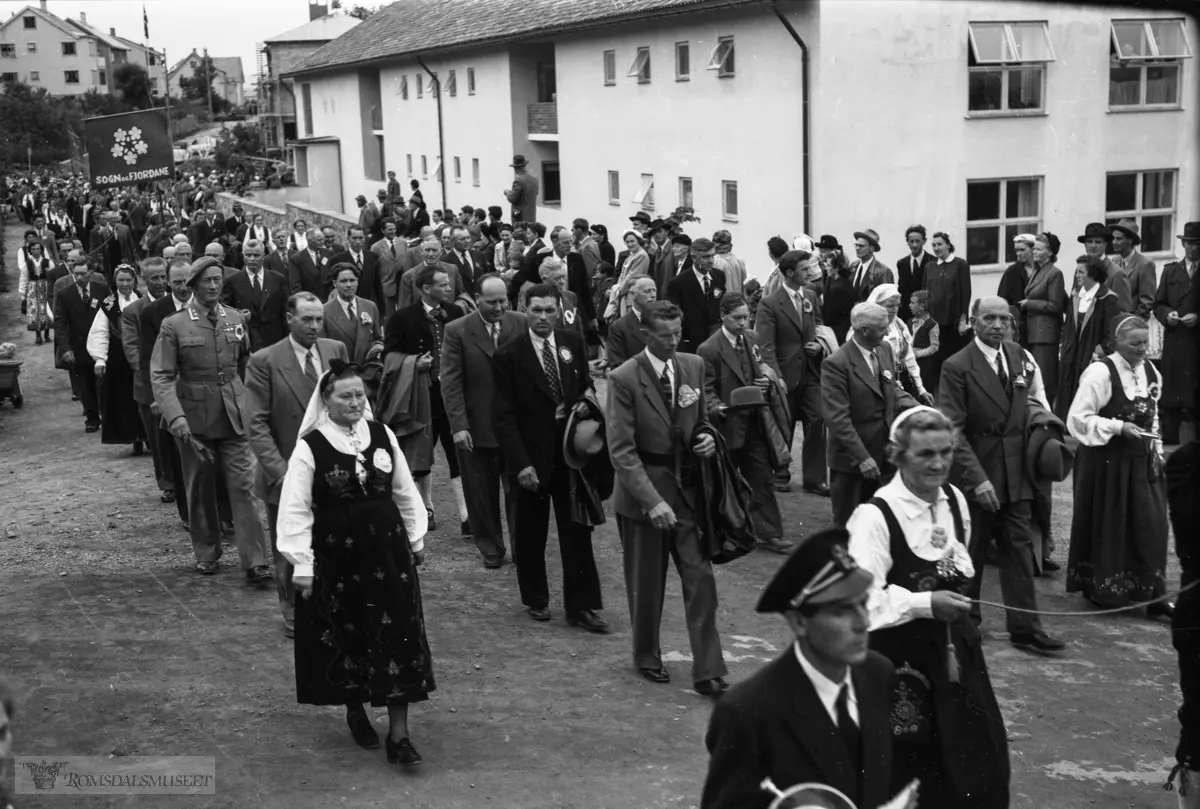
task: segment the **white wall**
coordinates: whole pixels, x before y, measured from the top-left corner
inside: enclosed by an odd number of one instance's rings
[[[0,58],[0,73],[16,73],[19,80],[36,87],[43,87],[53,95],[82,94],[94,88],[107,93],[107,86],[98,85],[98,71],[105,68],[105,60],[99,57],[95,39],[83,36],[77,40],[70,34],[36,15],[37,29],[25,30],[22,15],[11,17],[0,36],[0,41],[15,45],[15,58]],[[76,56],[63,56],[62,42],[76,42]],[[66,70],[78,70],[79,80],[78,84],[66,84],[65,75]],[[28,43],[36,43],[36,51],[31,54],[28,50]],[[32,80],[32,72],[38,73],[38,80]]]
[[[312,137],[337,137],[340,142],[341,207],[334,209],[343,212],[356,210],[355,197],[363,191],[365,181],[364,174],[357,71],[350,71],[342,73],[327,74],[300,79],[296,82],[297,104],[302,107],[302,84],[311,83],[313,125]],[[297,111],[297,132],[306,133],[303,108]],[[311,174],[316,169],[310,160],[310,182],[321,182]],[[323,182],[331,182],[327,176]]]

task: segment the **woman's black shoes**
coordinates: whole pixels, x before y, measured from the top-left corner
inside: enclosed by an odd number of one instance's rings
[[[368,715],[362,705],[356,706],[347,706],[347,723],[351,730],[355,743],[366,749],[375,749],[379,747],[380,741]],[[389,745],[389,760],[391,755]]]
[[[422,758],[413,745],[408,737],[404,737],[398,742],[393,742],[390,736],[386,738],[386,751],[388,763],[397,763],[403,767],[417,766],[422,763]]]

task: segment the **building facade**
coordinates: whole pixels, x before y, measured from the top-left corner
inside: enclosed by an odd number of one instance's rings
[[[740,2],[733,0],[644,0],[616,5],[583,0],[568,6],[546,0],[526,16],[537,28],[498,11],[451,30],[441,27],[433,0],[416,0],[384,9],[295,68],[298,105],[297,163],[316,160],[318,172],[297,165],[299,179],[337,180],[330,207],[351,212],[356,194],[370,194],[388,170],[420,180],[431,207],[503,205],[512,154],[524,154],[543,182],[537,218],[550,226],[581,216],[607,225],[614,238],[639,209],[663,217],[680,205],[693,208],[702,222],[686,226],[693,237],[726,228],[753,275],[764,276],[770,267],[765,245],[771,235],[832,234],[848,246],[855,231],[871,227],[881,233],[881,258],[889,264],[907,253],[903,231],[912,223],[947,232],[976,275],[978,292],[992,290],[1012,256],[1011,235],[1032,230],[1052,230],[1064,243],[1063,264],[1087,222],[1134,217],[1142,228],[1145,254],[1161,259],[1174,253],[1183,221],[1199,219],[1196,20],[1163,11],[1054,2],[894,3],[888,0]]]
[[[227,100],[232,106],[241,106],[245,100],[244,91],[244,75],[240,57],[211,57],[214,74],[212,84],[213,93]],[[203,57],[197,50],[194,50],[170,68],[167,74],[167,83],[171,96],[183,97],[182,80],[192,78]]]
[[[21,81],[31,86],[45,88],[51,95],[75,95],[93,91],[108,93],[110,55],[99,39],[46,10],[44,1],[41,7],[27,5],[0,24],[0,81]]]

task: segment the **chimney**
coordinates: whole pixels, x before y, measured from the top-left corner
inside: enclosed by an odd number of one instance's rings
[[[328,0],[309,0],[310,21],[329,15],[329,7]]]
[[[81,11],[80,14],[80,22],[86,25],[87,21],[86,12]]]
[[[110,27],[110,35],[115,37],[116,36],[115,27]]]
[[[40,7],[43,12],[48,12],[47,0],[40,0]]]

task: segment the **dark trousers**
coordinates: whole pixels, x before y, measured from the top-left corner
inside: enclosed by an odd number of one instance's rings
[[[660,629],[669,560],[673,560],[681,581],[688,635],[693,658],[692,671],[693,683],[727,675],[716,624],[717,592],[711,562],[703,557],[692,509],[682,506],[675,511],[678,524],[671,530],[659,530],[649,522],[618,515],[618,530],[623,550],[625,578],[631,622],[634,665],[639,668],[662,668]]]
[[[268,526],[272,552],[275,566],[275,578],[281,611],[285,622],[294,622],[295,589],[293,583],[294,565],[278,550],[277,539],[277,524],[279,508],[278,504],[265,503],[268,521]]]
[[[844,527],[855,509],[872,498],[882,483],[882,478],[873,480],[864,477],[858,474],[848,473],[830,469],[830,495],[833,521],[836,526]]]
[[[470,451],[458,450],[458,456],[464,495],[467,505],[471,530],[477,548],[485,560],[503,558],[507,551],[504,540],[502,517],[508,524],[510,538],[515,537],[513,515],[515,499],[512,493],[510,476],[505,472],[501,454],[499,449],[476,447]],[[501,488],[504,494],[505,510],[501,510]]]
[[[802,435],[801,462],[803,485],[814,486],[825,483],[827,476],[825,433],[819,384],[802,384],[788,393],[788,404],[794,420],[803,426],[799,431]],[[775,476],[782,481],[790,480],[790,470],[783,470]]]
[[[731,459],[751,487],[757,507],[751,510],[751,518],[757,537],[761,540],[783,538],[782,519],[773,482],[774,475],[768,460],[768,448],[755,414],[749,420],[745,441],[742,447],[730,451]]]
[[[89,359],[80,360],[77,353],[77,360],[71,367],[73,390],[77,390],[77,394],[84,409],[85,421],[89,423],[100,423],[100,415],[98,386],[94,371],[94,362]]]
[[[1159,407],[1161,433],[1163,437],[1163,443],[1169,445],[1184,444],[1196,439],[1195,414],[1194,409]]]
[[[252,500],[252,481],[248,441],[243,436],[216,440],[196,439],[214,453],[214,463],[203,462],[191,446],[182,446],[175,440],[180,454],[183,483],[189,505],[189,531],[197,561],[217,561],[222,554],[220,523],[227,520],[220,512],[218,491],[224,490],[231,511],[235,532],[235,540],[243,569],[268,564],[268,542]]]
[[[976,571],[967,595],[974,600],[980,597],[983,573],[989,540],[995,540],[999,559],[1001,588],[1004,604],[1009,607],[1037,610],[1037,602],[1034,584],[1034,553],[1031,539],[1032,525],[1032,500],[1024,500],[1002,504],[998,512],[987,512],[976,500],[968,499],[972,524],[970,553]],[[1006,611],[1006,627],[1010,634],[1026,634],[1042,630],[1040,616],[1010,611]],[[980,618],[980,605],[974,603],[971,616],[978,622]]]
[[[176,495],[175,501],[180,518],[185,523],[189,522],[189,505],[188,488],[185,480],[179,446],[170,430],[159,427],[158,432],[159,449],[163,459],[164,472],[169,471],[169,479]],[[216,509],[219,523],[232,523],[232,511],[222,469],[217,469],[218,478],[216,488]]]
[[[431,383],[430,390],[431,416],[433,434],[432,438],[435,443],[440,442],[448,463],[450,478],[456,478],[460,476],[459,462],[453,438],[453,434],[441,395],[440,382]]]
[[[602,608],[601,590],[591,542],[592,528],[574,522],[571,517],[570,487],[568,469],[561,460],[561,440],[556,442],[556,463],[548,481],[542,480],[538,492],[532,492],[519,485],[515,487],[515,531],[512,538],[518,560],[517,569],[522,603],[531,608],[546,608],[549,603],[545,556],[551,504],[554,511],[563,570],[563,591],[564,607],[569,614]]]
[[[152,457],[157,485],[161,491],[173,491],[175,487],[170,466],[170,460],[164,458],[161,446],[161,436],[158,424],[159,420],[157,416],[153,415],[148,404],[137,403],[138,412]]]

